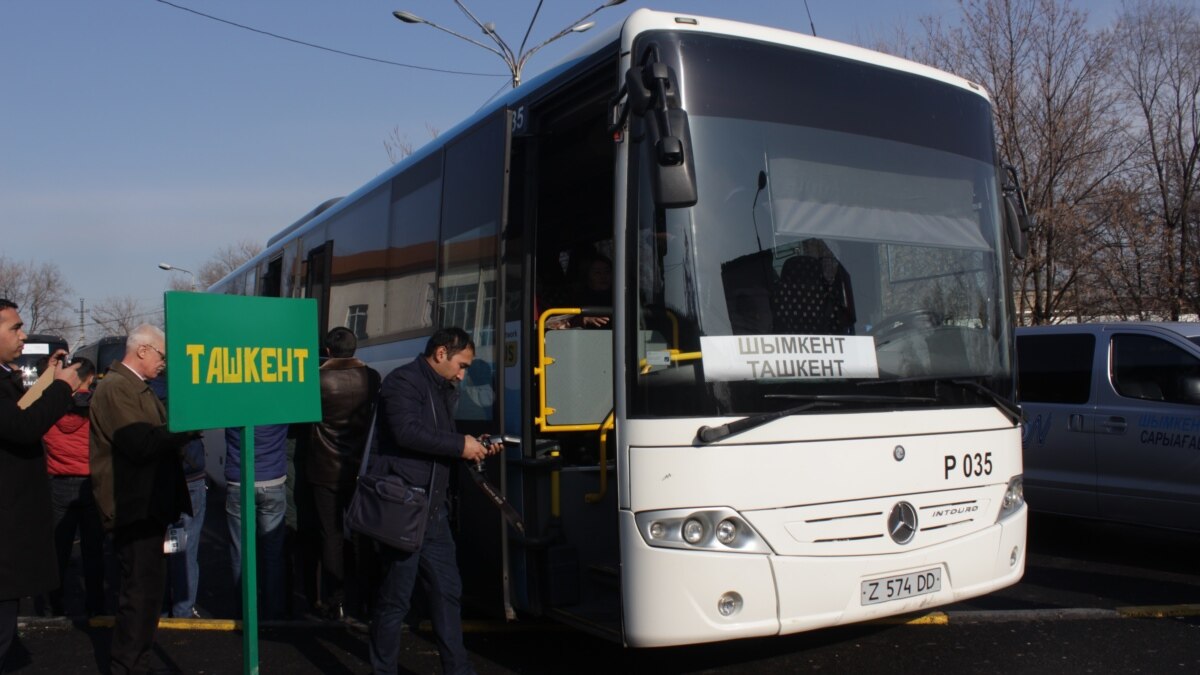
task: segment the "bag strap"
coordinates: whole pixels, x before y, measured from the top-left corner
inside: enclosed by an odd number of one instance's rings
[[[377,401],[373,408],[370,427],[366,441],[366,445],[360,466],[358,477],[361,477],[366,474],[370,452],[372,447],[376,429],[376,420],[379,408],[382,402],[381,398],[377,396]],[[430,480],[427,493],[432,495],[432,489],[436,472],[437,462],[432,462]],[[429,400],[436,428],[437,422],[436,406],[434,404],[432,391]]]
[[[362,477],[366,473],[369,457],[373,443],[376,425],[376,418],[378,411],[378,401],[372,409],[371,421],[359,470],[358,477]]]

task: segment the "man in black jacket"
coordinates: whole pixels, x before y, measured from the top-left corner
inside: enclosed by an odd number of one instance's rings
[[[26,336],[16,303],[0,297],[0,674],[5,671],[5,660],[15,635],[20,597],[46,592],[59,586],[53,535],[51,499],[41,438],[70,406],[73,392],[81,386],[77,366],[63,367],[63,350],[51,355],[49,368],[56,369],[54,380],[31,405],[23,410],[17,403],[25,393],[20,370],[11,366],[22,353]]]
[[[370,631],[370,656],[374,673],[393,675],[397,670],[401,624],[408,611],[415,582],[419,576],[429,598],[432,623],[444,673],[473,673],[463,641],[460,609],[461,583],[447,514],[449,477],[452,465],[459,459],[477,462],[500,451],[500,444],[484,446],[476,438],[455,432],[454,411],[459,396],[455,384],[463,379],[474,358],[475,347],[468,334],[459,328],[445,328],[431,336],[421,357],[392,371],[382,384],[376,429],[378,454],[372,461],[372,474],[399,474],[409,486],[428,486],[430,508],[422,545],[416,553],[405,553],[381,544],[385,575],[380,588]]]

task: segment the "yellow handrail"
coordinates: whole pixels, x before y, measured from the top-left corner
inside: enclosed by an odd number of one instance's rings
[[[603,500],[607,492],[607,430],[615,427],[615,415],[611,410],[603,423],[602,422],[601,429],[599,447],[599,491],[595,493],[589,493],[585,494],[585,502],[591,504],[598,503]]]

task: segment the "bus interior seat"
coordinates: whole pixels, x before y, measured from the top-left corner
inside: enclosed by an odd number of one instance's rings
[[[855,319],[852,295],[846,270],[834,257],[795,255],[786,260],[770,295],[770,299],[775,331],[782,334],[829,334],[848,335],[853,334]]]

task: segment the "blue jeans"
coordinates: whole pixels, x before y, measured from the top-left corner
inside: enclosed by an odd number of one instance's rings
[[[255,500],[258,569],[261,573],[258,586],[265,601],[259,615],[264,619],[275,619],[281,617],[284,600],[284,576],[283,549],[285,530],[284,526],[287,504],[285,484],[254,488]],[[242,579],[241,532],[241,485],[229,483],[226,501],[227,521],[231,538],[231,561],[235,588],[240,590]]]
[[[433,516],[427,527],[422,545],[417,553],[408,554],[384,545],[380,546],[384,575],[370,628],[369,652],[373,672],[377,675],[394,675],[397,671],[400,646],[401,625],[409,610],[416,580],[420,578],[429,600],[432,625],[439,651],[443,672],[448,674],[473,673],[464,644],[461,619],[461,601],[462,587],[456,560],[456,551],[444,505]]]
[[[198,553],[205,515],[207,486],[204,478],[188,481],[188,488],[193,513],[192,517],[184,514],[174,526],[183,528],[186,532],[186,548],[182,555],[176,554],[168,556],[168,594],[171,600],[170,616],[178,618],[190,618],[196,602],[199,573]]]

